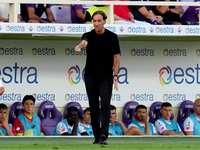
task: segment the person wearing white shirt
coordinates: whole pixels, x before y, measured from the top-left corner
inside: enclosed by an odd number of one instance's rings
[[[194,110],[194,113],[187,117],[184,122],[183,125],[184,131],[186,135],[200,135],[200,99],[196,99],[193,106]]]
[[[142,105],[138,105],[136,108],[135,112],[135,116],[136,120],[131,123],[128,127],[128,131],[124,134],[127,135],[157,135],[157,133],[154,126],[150,121],[149,123],[149,116],[147,114],[147,110],[146,106]]]
[[[172,105],[170,103],[166,102],[165,102],[161,105],[161,109],[160,111],[162,115],[162,117],[155,122],[155,127],[156,129],[158,134],[161,135],[184,135],[184,134],[180,128],[180,127],[177,122],[170,120],[170,118],[172,114]]]
[[[69,107],[67,110],[67,114],[66,119],[63,120],[59,122],[55,128],[53,135],[55,136],[62,135],[76,135],[80,136],[81,135],[88,135],[84,128],[83,127],[80,122],[78,110],[76,107]]]

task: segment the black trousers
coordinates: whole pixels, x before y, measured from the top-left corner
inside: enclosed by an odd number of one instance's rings
[[[85,77],[85,84],[88,97],[89,101],[90,110],[91,116],[91,120],[94,136],[94,137],[99,139],[103,137],[107,138],[108,136],[109,125],[110,119],[110,103],[112,94],[113,78],[111,77],[99,78]],[[101,108],[99,108],[99,96],[101,100]],[[101,109],[101,113],[100,111]],[[100,123],[101,121],[101,125]]]

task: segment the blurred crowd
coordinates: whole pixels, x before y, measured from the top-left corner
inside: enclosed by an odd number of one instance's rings
[[[113,23],[118,24],[133,24],[141,25],[160,24],[165,25],[163,24],[170,25],[199,25],[199,6],[152,6],[120,5],[114,5],[114,14]],[[73,4],[71,5],[65,4],[61,5],[41,4],[18,4],[18,22],[21,23],[80,23],[92,23],[91,15],[96,11],[101,10],[105,12],[105,5],[94,5],[90,4],[78,5]],[[9,3],[0,3],[0,22],[9,22]],[[167,1],[196,2],[200,1],[200,0],[127,0],[130,1]],[[119,0],[124,1],[126,0]],[[109,0],[107,1],[113,1]]]

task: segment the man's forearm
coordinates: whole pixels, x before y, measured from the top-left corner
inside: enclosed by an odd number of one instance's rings
[[[114,55],[114,75],[117,75],[119,70],[120,64],[119,54],[115,54],[117,55]]]

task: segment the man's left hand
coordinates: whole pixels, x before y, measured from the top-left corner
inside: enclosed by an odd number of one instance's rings
[[[118,80],[117,76],[114,76],[113,80],[114,86],[114,90],[115,88],[117,92],[118,90]]]

